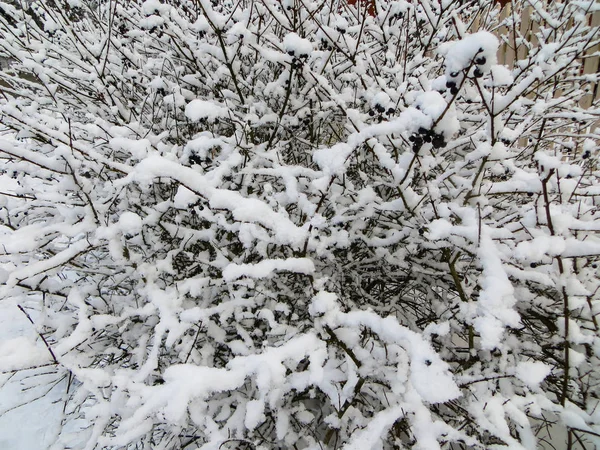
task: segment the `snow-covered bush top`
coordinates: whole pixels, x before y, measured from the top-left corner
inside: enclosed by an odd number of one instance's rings
[[[563,433],[567,445],[597,441],[600,434],[598,305],[599,273],[598,102],[585,98],[597,88],[597,75],[582,75],[582,64],[600,42],[599,30],[585,22],[595,3],[513,1],[513,12],[502,22],[497,0],[456,2],[432,0],[378,2],[374,16],[360,3],[289,0],[76,2],[72,1],[0,1],[0,57],[11,60],[11,68],[0,73],[0,223],[0,294],[29,312],[41,339],[37,347],[25,339],[0,345],[0,370],[50,371],[57,389],[64,389],[63,424],[53,448],[272,449],[537,449],[552,433]],[[514,68],[497,64],[499,45],[518,45]],[[520,26],[521,12],[528,7],[535,26],[531,33]]]

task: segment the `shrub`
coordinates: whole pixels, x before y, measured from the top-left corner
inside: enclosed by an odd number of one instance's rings
[[[583,75],[582,66],[600,42],[600,33],[587,21],[596,4],[590,1],[514,1],[512,13],[502,17],[497,1],[380,1],[373,16],[358,4],[288,0],[97,2],[35,1],[0,3],[0,55],[11,59],[11,69],[0,73],[3,171],[2,265],[6,280],[1,294],[38,313],[34,322],[48,349],[48,363],[69,380],[58,448],[343,448],[530,448],[542,445],[548,424],[565,431],[568,447],[598,438],[598,259],[597,100],[584,110],[579,101],[597,87],[597,75]],[[496,64],[500,44],[519,47],[513,68]],[[524,10],[530,11],[532,29],[523,29]]]

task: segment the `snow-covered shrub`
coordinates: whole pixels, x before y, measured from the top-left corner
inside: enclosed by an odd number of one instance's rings
[[[0,152],[2,156],[1,235],[2,296],[16,298],[31,312],[48,351],[36,364],[48,364],[65,377],[64,425],[55,448],[251,449],[538,448],[550,423],[563,432],[568,446],[596,439],[600,433],[598,303],[598,133],[592,128],[599,118],[598,102],[583,110],[578,101],[597,86],[597,75],[582,75],[583,57],[600,42],[600,33],[587,22],[594,1],[513,1],[514,12],[501,21],[498,1],[379,1],[372,17],[357,3],[286,0],[98,2],[67,0],[4,1],[0,3],[0,55],[11,60],[11,70],[0,73]],[[526,49],[512,67],[497,65],[496,53],[502,41]],[[521,36],[521,11],[529,7],[536,29],[533,36]]]

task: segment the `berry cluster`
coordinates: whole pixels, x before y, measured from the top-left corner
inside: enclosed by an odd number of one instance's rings
[[[481,67],[482,66],[486,64],[487,60],[485,56],[476,56],[474,60],[475,65],[476,65],[473,75],[476,78],[482,78],[484,74],[484,73]],[[484,52],[483,48],[480,48],[478,52],[479,53]]]
[[[416,153],[420,150],[424,143],[432,143],[433,148],[437,149],[445,147],[447,145],[442,134],[437,133],[433,130],[420,127],[417,133],[414,134],[409,137],[409,141],[412,142],[412,150]]]
[[[386,107],[378,103],[372,106],[374,107],[368,111],[369,116],[373,117],[377,117],[378,122],[382,122],[383,118],[387,116],[388,118],[396,112],[394,108],[389,106],[386,111]]]
[[[403,14],[402,12],[398,12],[391,15],[390,14],[389,20],[389,24],[392,25],[392,23],[393,23],[403,18]]]
[[[303,65],[307,60],[309,56],[309,55],[304,53],[297,56],[295,56],[295,52],[294,50],[290,50],[289,49],[288,54],[293,57],[292,64],[292,68],[295,69],[301,69]]]
[[[450,72],[450,79],[446,82],[446,86],[450,91],[451,95],[457,95],[459,91],[458,84],[458,78],[461,72]],[[476,66],[472,75],[476,78],[483,78],[484,73],[481,67],[486,64],[487,60],[485,56],[479,56],[474,58],[474,62]],[[483,48],[480,48],[478,53],[484,52]]]
[[[192,165],[201,165],[207,162],[207,159],[195,153],[192,153],[188,158],[189,164]]]
[[[309,116],[307,116],[303,118],[298,120],[298,124],[294,124],[290,125],[290,128],[294,131],[296,131],[300,129],[306,130],[309,126],[311,122],[311,120]]]
[[[460,75],[459,74],[458,72],[451,72],[450,75],[451,79],[446,82],[446,87],[451,90],[450,91],[452,95],[457,95],[459,91],[459,87],[458,89],[456,78]]]
[[[319,45],[319,49],[322,51],[331,51],[333,48],[329,41],[327,39],[323,38],[322,38]]]

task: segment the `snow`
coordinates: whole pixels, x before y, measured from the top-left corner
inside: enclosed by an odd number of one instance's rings
[[[578,101],[596,82],[595,74],[581,74],[581,62],[597,34],[583,8],[598,9],[590,2],[529,2],[532,20],[552,25],[511,43],[511,17],[503,20],[498,7],[481,16],[475,2],[429,1],[378,2],[376,16],[364,15],[362,6],[339,9],[336,2],[226,2],[199,0],[191,12],[160,0],[97,3],[93,19],[81,0],[69,0],[68,22],[56,2],[46,2],[44,14],[2,3],[1,46],[18,76],[4,70],[0,118],[0,449],[180,448],[231,449],[238,447],[381,449],[394,446],[428,450],[444,448],[542,448],[542,417],[598,434],[598,399],[585,393],[598,384],[599,341],[593,318],[599,314],[600,264],[596,112]],[[497,62],[500,41],[528,50],[512,69]],[[569,400],[559,398],[567,376]],[[467,34],[478,19],[481,32]],[[514,11],[528,5],[515,0]]]
[[[6,292],[8,287],[13,287],[19,282],[56,268],[67,261],[80,254],[88,250],[92,247],[87,240],[81,240],[74,243],[64,250],[57,254],[47,259],[35,262],[26,266],[20,267],[12,271],[9,276],[5,286],[3,290]]]
[[[379,105],[387,109],[391,102],[390,98],[388,94],[384,92],[380,92],[373,96],[373,97],[371,101],[371,106],[374,107]]]
[[[263,401],[259,400],[251,400],[246,405],[246,415],[244,423],[247,429],[252,430],[265,420],[265,416],[264,412],[265,406]]]
[[[1,266],[0,268],[0,284],[4,284],[8,280],[9,274],[9,272],[3,268]]]
[[[344,450],[362,450],[376,448],[380,447],[382,438],[395,422],[404,416],[405,412],[402,406],[396,406],[380,412],[373,418],[365,428],[355,433],[348,443],[341,448]]]
[[[41,348],[29,339],[21,336],[0,342],[0,371],[4,372],[8,371],[19,370],[44,364],[49,362],[49,355],[47,349]]]
[[[256,222],[274,231],[277,239],[281,242],[298,246],[304,242],[306,234],[305,230],[297,226],[282,213],[273,211],[265,202],[257,199],[244,197],[238,192],[215,188],[206,178],[191,169],[169,160],[155,155],[147,158],[137,165],[134,172],[121,181],[121,185],[134,180],[142,180],[147,182],[158,176],[170,177],[178,181],[197,195],[207,198],[212,208],[219,209],[227,209],[231,211],[235,219],[244,222]]]
[[[312,44],[309,40],[302,38],[296,33],[289,33],[284,37],[283,45],[285,52],[291,55],[298,56],[309,56],[312,52],[313,49]]]
[[[492,65],[490,69],[491,78],[489,82],[486,83],[486,86],[496,87],[505,86],[510,86],[514,82],[514,78],[510,70],[506,66],[500,65]]]
[[[216,102],[199,99],[195,99],[186,105],[185,110],[186,117],[192,121],[197,122],[201,120],[207,120],[211,122],[215,121],[216,119],[228,117],[228,109],[224,106]]]
[[[122,232],[130,234],[136,234],[140,232],[142,228],[143,221],[141,217],[137,214],[130,211],[125,211],[119,218],[119,227]]]
[[[476,65],[485,73],[488,72],[492,66],[496,64],[497,60],[496,54],[498,49],[499,43],[498,38],[491,33],[483,31],[472,34],[468,34],[458,41],[453,43],[445,43],[438,48],[438,52],[445,57],[446,75],[448,76],[452,73],[461,72],[468,67],[478,58],[485,57],[486,63]]]
[[[158,0],[145,0],[142,5],[141,10],[143,14],[147,15],[164,13],[169,11],[169,5],[163,4]]]
[[[345,163],[353,150],[351,146],[345,143],[339,143],[330,148],[325,148],[313,151],[313,160],[327,175],[337,175],[342,174],[345,168]]]
[[[67,383],[61,382],[38,401],[33,399],[43,394],[62,375],[54,372],[53,366],[44,366],[52,361],[49,353],[39,338],[34,327],[18,308],[16,300],[5,299],[0,302],[0,448],[14,450],[48,450],[56,437],[62,417],[62,406],[61,401]],[[30,309],[29,314],[36,320],[38,315]],[[17,369],[26,369],[16,373],[10,372]]]
[[[184,209],[188,208],[192,204],[197,202],[199,197],[193,192],[189,189],[183,186],[179,186],[176,194],[173,200],[173,203],[176,208]]]
[[[335,310],[337,307],[337,296],[336,294],[324,291],[320,291],[313,299],[310,306],[309,311],[312,315],[321,315],[327,312]]]
[[[515,375],[529,387],[533,388],[537,388],[550,373],[551,371],[551,367],[539,361],[522,361],[516,366]]]
[[[588,414],[569,401],[562,412],[561,411],[560,418],[564,424],[570,427],[595,433],[595,430],[589,426],[587,422],[590,418]]]
[[[392,317],[383,318],[371,312],[365,311],[342,312],[333,304],[334,298],[325,294],[321,294],[314,298],[311,308],[312,314],[326,312],[322,320],[332,326],[363,326],[369,328],[383,339],[387,344],[398,344],[405,347],[411,359],[410,368],[410,382],[423,401],[430,403],[439,403],[458,398],[461,394],[450,373],[448,365],[439,358],[429,343],[418,334],[402,326]]]
[[[415,105],[417,107],[426,115],[430,117],[435,120],[443,113],[448,106],[448,103],[440,93],[435,91],[431,91],[427,92],[424,92],[419,95],[416,100]]]
[[[162,385],[141,389],[123,380],[128,388],[136,391],[141,397],[140,407],[136,409],[132,416],[123,420],[118,428],[116,439],[104,438],[103,443],[113,445],[144,434],[147,430],[148,416],[159,410],[164,411],[164,417],[168,422],[179,423],[184,416],[191,401],[205,399],[214,392],[234,391],[243,385],[247,377],[256,376],[258,389],[264,392],[272,385],[281,385],[285,374],[284,360],[292,360],[298,362],[310,353],[318,354],[325,344],[312,334],[305,334],[293,338],[279,347],[269,348],[261,355],[254,355],[250,357],[241,356],[233,358],[224,369],[183,364],[173,365],[166,369],[163,378],[166,383]],[[257,425],[262,418],[261,407],[257,400],[251,404],[245,420],[251,425]]]
[[[65,166],[64,161],[62,162],[55,158],[50,157],[38,152],[32,152],[27,150],[21,146],[0,137],[0,151],[7,154],[17,157],[24,157],[42,167],[48,168],[48,169],[61,172],[61,171],[65,170]]]
[[[432,122],[435,122],[444,114],[443,118],[438,123],[436,127],[436,131],[443,133],[444,136],[449,139],[460,129],[460,125],[456,115],[456,110],[454,105],[449,105],[442,95],[436,91],[428,91],[420,94],[417,98],[415,104],[425,115],[431,118]]]
[[[289,258],[287,259],[267,259],[255,264],[229,264],[223,271],[223,278],[228,281],[232,281],[243,277],[254,278],[264,278],[272,275],[275,270],[280,271],[287,271],[309,275],[315,271],[314,263],[309,258]]]
[[[586,244],[576,239],[571,238],[565,239],[559,236],[537,236],[531,240],[519,243],[517,246],[515,254],[517,258],[528,261],[539,261],[543,259],[544,255],[570,257],[574,257],[593,256],[600,255],[600,243],[591,241]],[[585,230],[586,226],[579,227]],[[580,228],[575,225],[575,229]]]
[[[136,159],[140,160],[146,157],[151,148],[151,142],[147,139],[136,140],[122,137],[117,137],[109,140],[109,145],[115,150],[120,150],[129,152]]]
[[[516,301],[514,294],[514,288],[504,269],[494,241],[490,238],[487,229],[483,228],[479,251],[483,272],[479,282],[482,289],[477,304],[479,315],[474,321],[474,327],[480,335],[482,349],[490,350],[501,347],[502,338],[506,327],[519,328],[521,321],[520,316],[514,308]]]

